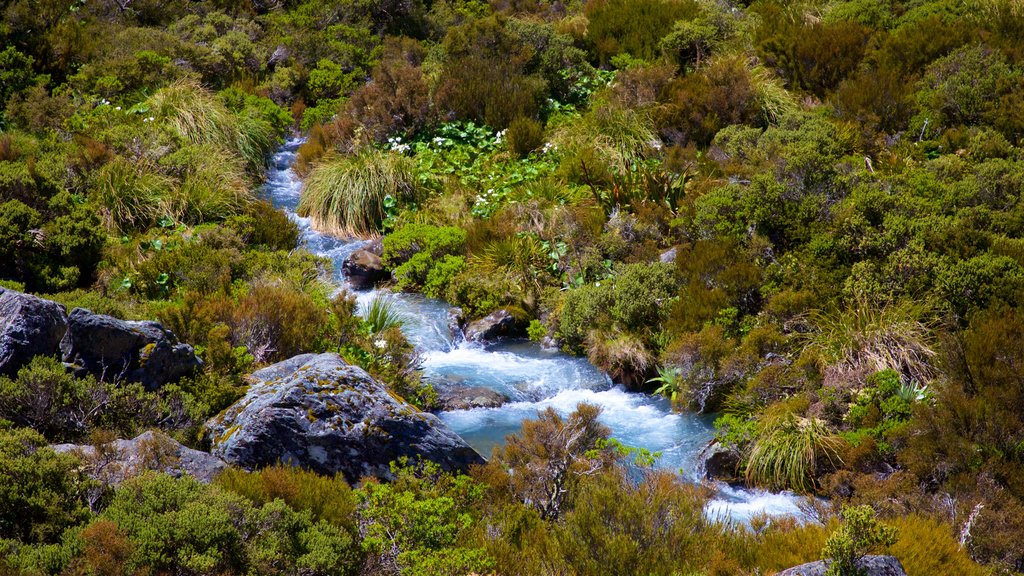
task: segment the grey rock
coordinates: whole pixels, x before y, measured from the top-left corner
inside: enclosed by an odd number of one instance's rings
[[[302,355],[253,373],[249,378],[251,384],[246,396],[206,424],[214,455],[246,469],[255,469],[280,462],[303,467],[324,474],[342,473],[352,483],[365,476],[390,477],[389,463],[401,457],[422,458],[435,462],[447,471],[466,471],[470,465],[484,463],[483,458],[436,416],[422,412],[393,394],[359,367],[349,365],[337,354]]]
[[[712,480],[720,480],[728,482],[737,480],[737,473],[739,469],[740,458],[738,453],[715,442],[704,449],[701,454],[704,470],[705,477]]]
[[[439,406],[442,411],[465,410],[476,408],[498,408],[509,401],[509,397],[502,393],[482,386],[450,386],[437,390],[437,397]]]
[[[116,485],[147,470],[157,470],[178,478],[187,474],[207,484],[228,465],[224,461],[208,453],[186,447],[161,432],[148,431],[130,440],[117,440],[100,450],[90,445],[60,444],[51,446],[56,452],[77,454],[87,461],[86,471],[95,479],[110,485]]]
[[[863,576],[907,576],[905,571],[898,559],[892,556],[869,555],[861,558],[857,565],[861,569]],[[817,561],[790,568],[778,573],[777,576],[824,576],[829,566],[823,561]]]
[[[390,275],[385,269],[380,257],[367,249],[355,250],[342,264],[342,269],[346,278],[353,287],[359,290],[372,288],[378,283],[387,279]]]
[[[13,375],[36,355],[54,355],[67,329],[67,317],[63,306],[54,302],[12,290],[0,288],[0,374]]]
[[[517,337],[526,337],[526,324],[520,320],[511,312],[505,309],[500,309],[483,318],[469,323],[465,330],[465,340],[481,342],[496,340],[500,338]]]
[[[677,258],[677,247],[673,247],[660,254],[659,259],[661,263],[674,263]]]
[[[95,314],[86,309],[75,308],[68,317],[68,329],[60,343],[60,348],[65,362],[79,373],[91,373],[106,381],[119,381],[141,382],[150,391],[191,374],[203,364],[190,345],[179,343],[174,334],[155,321],[126,321],[104,315]]]

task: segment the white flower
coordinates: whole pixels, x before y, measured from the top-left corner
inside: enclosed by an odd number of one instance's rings
[[[118,106],[114,108],[116,109],[115,110],[119,111],[122,109],[120,108],[122,107]]]
[[[379,339],[374,342],[374,346],[378,349],[385,349],[387,346],[387,341],[383,339]]]

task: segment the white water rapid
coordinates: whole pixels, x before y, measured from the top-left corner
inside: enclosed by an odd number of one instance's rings
[[[580,402],[589,402],[604,408],[600,420],[612,430],[612,435],[625,444],[662,453],[656,466],[676,470],[695,483],[700,481],[698,454],[713,436],[712,417],[671,411],[669,402],[662,397],[629,392],[618,386],[586,360],[547,350],[532,342],[520,341],[486,346],[457,339],[450,335],[447,303],[414,294],[392,295],[406,320],[403,331],[422,353],[426,378],[491,388],[507,394],[513,401],[499,408],[444,412],[438,415],[485,457],[506,435],[518,431],[523,420],[536,417],[538,411],[550,407],[566,415]],[[291,139],[273,156],[262,194],[299,224],[304,246],[313,253],[333,260],[338,287],[345,286],[340,264],[365,241],[340,239],[313,231],[308,221],[295,214],[302,186],[291,167],[301,140]],[[716,482],[717,493],[705,509],[709,516],[743,522],[755,514],[801,515],[794,494],[742,489]],[[373,298],[376,290],[357,293],[361,304]]]

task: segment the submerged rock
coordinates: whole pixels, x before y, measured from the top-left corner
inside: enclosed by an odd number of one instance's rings
[[[517,318],[513,313],[505,309],[500,309],[483,318],[469,323],[465,330],[465,338],[469,341],[492,341],[500,338],[517,337],[526,337],[526,323]]]
[[[387,279],[390,275],[385,269],[379,255],[368,249],[355,250],[342,264],[342,269],[349,283],[356,289],[360,290],[372,288],[378,283]]]
[[[0,288],[0,374],[14,375],[36,355],[54,355],[67,330],[67,318],[64,307],[58,303],[8,289]]]
[[[106,381],[119,381],[141,382],[147,389],[152,390],[191,374],[202,365],[202,361],[196,356],[192,347],[187,344],[179,343],[174,334],[155,321],[125,321],[109,316],[93,313],[87,309],[75,308],[68,317],[68,329],[60,343],[64,361],[80,372],[88,372]]]
[[[206,424],[213,446],[213,454],[246,469],[255,469],[280,462],[310,469],[323,474],[343,473],[351,483],[364,476],[390,477],[389,463],[401,457],[422,458],[433,461],[448,471],[466,471],[470,465],[484,463],[483,458],[436,416],[422,412],[389,391],[359,367],[349,365],[336,353],[300,355],[256,372],[249,377],[251,384],[246,396]]]
[[[867,555],[861,558],[857,565],[863,576],[907,576],[905,571],[898,559],[892,556]],[[790,568],[778,573],[777,576],[825,576],[828,566],[824,561],[817,561]]]
[[[156,470],[178,478],[187,474],[204,483],[208,483],[228,465],[224,461],[208,453],[186,447],[161,432],[149,431],[129,440],[117,440],[99,450],[93,445],[60,444],[51,446],[56,451],[62,453],[75,453],[87,461],[86,469],[91,477],[107,484],[116,485],[147,470]]]
[[[498,408],[509,401],[509,397],[502,393],[483,386],[450,386],[437,389],[437,399],[441,411],[464,410],[476,408]]]

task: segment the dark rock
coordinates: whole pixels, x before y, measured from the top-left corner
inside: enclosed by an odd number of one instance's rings
[[[484,462],[483,458],[436,416],[422,412],[391,393],[359,367],[348,365],[338,354],[301,355],[253,373],[249,378],[251,383],[247,395],[206,424],[213,446],[213,454],[245,469],[255,469],[280,462],[307,468],[323,474],[343,473],[351,483],[365,476],[390,477],[389,462],[404,456],[414,460],[419,457],[436,462],[446,471],[466,471],[470,465]]]
[[[76,453],[87,461],[86,470],[91,477],[107,484],[116,485],[147,470],[157,470],[178,478],[187,474],[207,484],[228,465],[224,461],[208,453],[186,447],[161,432],[148,431],[130,440],[116,440],[98,452],[96,446],[68,444],[52,445],[53,450],[62,453]]]
[[[701,457],[703,462],[705,477],[712,480],[719,480],[730,482],[737,480],[737,473],[739,469],[740,459],[739,454],[734,450],[727,448],[716,442],[715,442],[706,447],[702,452]]]
[[[63,306],[54,302],[12,290],[0,288],[0,374],[13,375],[36,355],[56,355],[59,344],[67,329],[67,317]]]
[[[465,330],[465,339],[471,341],[491,341],[501,338],[526,336],[526,323],[517,318],[511,311],[500,309],[481,319],[469,323]]]
[[[862,572],[863,576],[907,576],[905,571],[898,559],[892,556],[869,555],[861,558],[857,565]],[[790,568],[778,573],[777,576],[824,576],[829,566],[823,561],[817,561]]]
[[[509,401],[509,397],[502,393],[482,386],[449,386],[437,390],[437,399],[441,411],[460,410],[466,410],[476,408],[498,408]]]
[[[462,327],[465,323],[464,311],[459,307],[450,307],[447,313],[448,330],[451,337],[456,340],[462,335]]]
[[[76,371],[91,373],[106,381],[118,381],[141,382],[147,389],[152,390],[191,374],[203,364],[190,345],[179,343],[174,334],[155,321],[124,321],[105,315],[95,314],[85,309],[75,308],[68,317],[68,329],[60,343],[60,347],[65,363],[69,363]]]
[[[389,274],[384,267],[380,257],[369,250],[361,249],[356,251],[343,261],[342,269],[345,276],[353,288],[360,290],[372,288],[378,283],[387,279]]]

